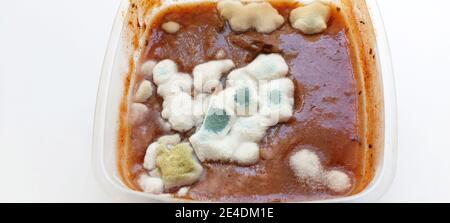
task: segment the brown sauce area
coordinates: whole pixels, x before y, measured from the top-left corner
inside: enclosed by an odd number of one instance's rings
[[[226,21],[222,19],[216,9],[215,3],[202,3],[185,6],[175,6],[158,14],[153,23],[148,39],[148,45],[141,61],[170,59],[175,61],[183,72],[190,73],[196,65],[212,60],[219,50],[225,50],[228,59],[232,59],[238,67],[244,66],[254,59],[259,53],[279,53],[284,57],[290,68],[289,76],[295,83],[295,105],[294,116],[288,123],[280,124],[268,130],[261,144],[261,158],[257,165],[249,167],[240,167],[232,164],[204,163],[205,172],[201,179],[192,186],[187,198],[197,200],[236,201],[302,201],[345,196],[354,193],[337,194],[323,188],[311,187],[298,182],[289,166],[289,158],[292,153],[304,148],[316,151],[320,156],[325,168],[340,168],[352,176],[355,189],[360,183],[364,170],[364,156],[361,107],[359,96],[360,88],[354,66],[350,43],[347,37],[347,27],[344,16],[334,7],[328,30],[321,34],[307,37],[291,27],[288,21],[289,12],[298,5],[290,3],[278,3],[274,5],[286,21],[282,27],[270,34],[263,34],[255,32],[236,33],[232,31]],[[152,110],[142,123],[131,127],[130,148],[127,162],[128,178],[135,182],[138,176],[144,171],[142,165],[147,146],[160,136],[168,133],[159,128],[158,121],[162,105],[162,99],[154,95],[146,104]],[[182,25],[181,30],[175,34],[167,34],[160,27],[163,22],[174,21]]]

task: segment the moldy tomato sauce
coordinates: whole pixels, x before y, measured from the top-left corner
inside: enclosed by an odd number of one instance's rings
[[[269,129],[260,145],[261,149],[259,163],[250,167],[242,167],[232,164],[202,163],[205,171],[198,182],[191,186],[191,190],[185,198],[197,200],[232,201],[252,201],[261,202],[268,201],[311,200],[344,196],[353,193],[337,194],[325,188],[312,188],[300,183],[289,166],[289,157],[292,153],[306,148],[318,153],[325,168],[342,167],[353,179],[353,188],[360,183],[363,171],[364,149],[362,145],[362,131],[359,92],[356,70],[353,63],[351,48],[347,36],[345,19],[337,7],[332,7],[332,13],[328,28],[324,33],[312,36],[307,36],[292,28],[288,21],[290,11],[299,5],[291,3],[278,3],[273,5],[285,19],[284,25],[272,33],[264,34],[251,31],[242,33],[233,32],[227,22],[219,14],[214,3],[203,3],[191,5],[176,6],[159,13],[155,19],[149,35],[147,48],[141,61],[170,59],[175,61],[182,72],[191,73],[194,66],[215,59],[214,55],[220,50],[226,51],[226,59],[232,59],[238,68],[244,66],[261,53],[280,53],[289,65],[289,76],[295,83],[295,105],[294,114],[289,122],[277,125]],[[136,183],[137,177],[144,171],[142,165],[147,146],[161,136],[171,132],[164,132],[158,124],[163,100],[158,96],[154,96],[145,104],[152,110],[143,123],[131,127],[131,145],[127,165],[128,172],[127,177]],[[183,27],[177,34],[168,34],[161,29],[161,24],[168,21],[175,21]]]

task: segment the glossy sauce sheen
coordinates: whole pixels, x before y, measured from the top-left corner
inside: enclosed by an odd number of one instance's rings
[[[214,59],[215,53],[221,49],[227,53],[227,57],[233,60],[238,67],[246,66],[259,53],[279,52],[284,57],[290,68],[289,76],[295,83],[295,104],[294,117],[287,123],[270,128],[261,143],[261,159],[256,165],[249,167],[240,167],[232,164],[204,163],[205,173],[199,181],[192,186],[187,198],[198,200],[233,201],[302,201],[344,196],[353,193],[336,194],[324,188],[307,186],[298,182],[289,166],[289,157],[296,151],[303,149],[310,149],[318,152],[325,168],[339,168],[346,171],[352,177],[354,186],[358,184],[362,176],[364,149],[360,142],[362,137],[360,125],[358,90],[349,44],[346,34],[346,23],[338,9],[334,7],[327,31],[317,36],[304,36],[290,26],[288,19],[289,13],[296,5],[286,3],[274,5],[286,21],[282,27],[270,34],[264,34],[253,32],[237,33],[232,31],[226,21],[221,18],[214,3],[204,3],[194,5],[173,7],[160,13],[156,18],[149,36],[147,49],[141,60],[145,61],[149,59],[157,60],[170,59],[176,61],[181,71],[188,73],[197,65]],[[160,115],[162,99],[154,96],[147,104],[152,111],[143,124],[133,126],[131,138],[131,158],[128,162],[130,171],[129,177],[135,180],[143,171],[142,164],[147,146],[164,133],[158,125],[157,119]],[[182,25],[181,30],[175,34],[167,34],[160,28],[161,24],[168,21],[174,21]]]

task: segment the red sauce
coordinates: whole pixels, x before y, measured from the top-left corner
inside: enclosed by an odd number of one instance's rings
[[[307,148],[318,152],[326,169],[338,167],[352,176],[354,185],[359,185],[363,171],[364,149],[361,142],[363,136],[360,121],[360,109],[359,89],[347,35],[347,24],[338,9],[334,8],[328,29],[320,35],[310,36],[303,35],[291,27],[288,21],[289,12],[298,5],[290,3],[281,3],[274,5],[285,18],[286,22],[282,27],[270,34],[263,34],[255,32],[236,33],[232,31],[226,21],[222,19],[216,9],[215,3],[203,3],[194,5],[173,7],[160,13],[155,19],[148,40],[148,45],[141,61],[170,59],[175,61],[183,72],[190,73],[196,65],[212,60],[217,51],[224,50],[228,58],[233,60],[238,67],[244,66],[256,57],[258,53],[271,52],[278,52],[284,57],[290,68],[289,76],[295,83],[295,109],[293,118],[287,123],[270,128],[261,143],[261,159],[256,165],[249,167],[240,167],[233,164],[203,163],[205,173],[199,181],[192,186],[187,198],[198,200],[237,201],[252,201],[261,202],[268,201],[311,200],[344,196],[353,193],[337,194],[323,188],[313,188],[298,182],[289,166],[289,158],[292,153],[301,149]],[[133,126],[131,132],[131,145],[128,158],[128,177],[135,182],[140,173],[144,171],[142,165],[147,146],[165,133],[159,126],[157,121],[162,107],[162,99],[154,96],[147,104],[151,111],[143,124]],[[160,28],[162,23],[172,21],[181,24],[182,28],[177,34],[167,34]]]

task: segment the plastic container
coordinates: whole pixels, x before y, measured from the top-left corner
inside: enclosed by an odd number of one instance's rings
[[[123,0],[118,11],[114,24],[104,62],[98,91],[94,126],[92,159],[93,169],[97,179],[106,192],[119,202],[179,202],[184,200],[175,199],[165,195],[153,195],[131,190],[121,181],[117,166],[117,138],[119,107],[124,88],[124,75],[128,73],[130,56],[139,57],[129,46],[129,34],[124,33],[126,22],[126,14],[130,6],[129,0]],[[375,50],[382,81],[384,108],[384,148],[377,163],[375,174],[372,181],[363,191],[358,194],[337,199],[318,201],[316,202],[374,202],[385,192],[390,185],[395,175],[397,148],[397,119],[395,86],[390,53],[382,19],[378,8],[376,0],[366,0],[372,22],[375,30],[376,46]],[[163,1],[162,7],[184,1],[169,1]]]

